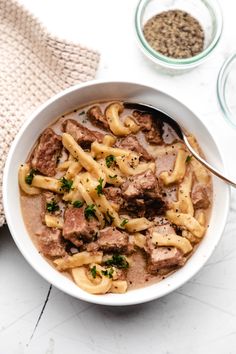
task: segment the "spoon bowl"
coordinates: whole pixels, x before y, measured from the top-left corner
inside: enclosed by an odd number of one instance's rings
[[[228,184],[235,188],[236,188],[236,182],[233,181],[229,179],[214,167],[210,164],[197,153],[190,144],[188,140],[188,138],[180,124],[179,124],[172,118],[164,112],[151,105],[144,104],[142,103],[124,102],[124,106],[125,108],[141,110],[146,112],[152,114],[153,117],[169,124],[174,130],[177,134],[180,139],[183,140],[187,148],[194,157],[205,167],[212,173],[219,178]]]

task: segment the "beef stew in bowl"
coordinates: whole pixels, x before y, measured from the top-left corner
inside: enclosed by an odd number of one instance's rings
[[[76,85],[59,93],[46,102],[34,112],[28,118],[13,142],[9,152],[4,170],[3,181],[3,195],[4,209],[9,229],[18,248],[33,269],[48,282],[65,293],[81,300],[102,305],[117,306],[124,306],[144,303],[164,296],[180,287],[195,275],[203,266],[213,253],[223,233],[229,209],[230,195],[230,188],[224,183],[212,175],[213,189],[210,216],[210,221],[207,225],[206,233],[192,253],[189,253],[188,261],[176,271],[171,272],[160,281],[149,282],[150,286],[142,286],[121,294],[117,293],[109,293],[97,295],[83,290],[72,279],[71,272],[59,272],[50,259],[43,256],[35,246],[35,241],[30,237],[22,216],[22,206],[20,202],[22,193],[19,187],[18,172],[21,164],[29,161],[30,154],[34,149],[39,137],[55,120],[66,112],[72,112],[79,107],[98,105],[96,102],[139,102],[156,107],[174,119],[189,132],[193,133],[199,143],[207,161],[224,172],[223,158],[211,133],[201,119],[182,103],[166,93],[148,85],[136,82],[118,81],[109,81],[99,80]],[[38,204],[34,202],[34,210],[28,209],[31,214],[32,219],[35,218],[35,207],[41,212],[41,204],[38,198]],[[91,130],[102,131],[88,122],[87,127]],[[145,258],[140,256],[139,265],[145,264]],[[175,193],[174,186],[169,186],[169,193]],[[59,129],[56,134],[61,136],[62,132]],[[84,124],[82,114],[79,121]],[[159,146],[149,146],[155,150]],[[37,195],[30,199],[37,199]]]
[[[170,126],[155,119],[147,112],[124,109],[122,101],[109,101],[88,105],[62,116],[50,126],[46,128],[38,139],[26,162],[19,168],[19,182],[21,189],[21,208],[26,228],[39,251],[51,265],[75,282],[82,289],[92,294],[121,293],[149,285],[162,280],[184,265],[191,256],[205,234],[209,220],[212,203],[212,182],[208,171],[191,156]],[[193,135],[189,134],[189,140],[195,149],[202,152]]]

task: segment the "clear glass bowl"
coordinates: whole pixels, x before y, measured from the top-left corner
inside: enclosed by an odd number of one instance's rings
[[[236,54],[233,54],[225,61],[219,73],[217,83],[217,94],[219,103],[225,117],[228,122],[236,128],[236,99],[235,95],[236,91]]]
[[[135,13],[135,26],[139,44],[141,49],[146,56],[159,66],[166,69],[180,71],[192,69],[201,63],[206,60],[218,43],[221,36],[223,24],[222,13],[217,0],[140,0]],[[164,11],[172,10],[176,10],[178,9],[187,12],[197,19],[203,28],[205,35],[205,39],[204,48],[202,52],[190,58],[180,59],[171,58],[163,55],[152,48],[146,40],[143,33],[143,26],[153,16]]]

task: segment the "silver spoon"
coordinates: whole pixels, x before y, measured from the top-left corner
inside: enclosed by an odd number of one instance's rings
[[[188,141],[187,137],[184,132],[183,128],[172,118],[169,116],[164,112],[150,105],[139,103],[128,102],[124,102],[124,107],[126,108],[139,110],[143,112],[151,113],[153,117],[157,117],[158,119],[167,123],[172,127],[180,138],[182,140],[183,140],[186,146],[193,156],[204,166],[215,175],[219,178],[221,179],[228,184],[236,188],[236,183],[232,181],[226,177],[220,172],[212,166],[200,156],[199,155],[192,147]]]

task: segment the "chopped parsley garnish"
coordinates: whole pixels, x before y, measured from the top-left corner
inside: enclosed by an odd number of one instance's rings
[[[102,194],[103,194],[103,185],[102,187],[103,179],[101,178],[100,177],[98,181],[99,183],[95,189],[97,192],[98,196]]]
[[[46,210],[51,213],[52,213],[59,210],[60,209],[56,201],[55,200],[51,200],[53,201],[46,203]]]
[[[25,178],[25,182],[29,185],[33,184],[32,183],[33,178],[37,171],[36,169],[31,169],[31,170],[27,176]]]
[[[125,228],[123,227],[130,221],[127,219],[123,219],[120,225],[121,228]]]
[[[63,176],[60,180],[61,184],[61,189],[66,192],[68,192],[72,189],[73,181],[71,180],[69,180],[64,177]]]
[[[88,205],[85,209],[84,212],[86,219],[88,219],[95,216],[95,205],[93,204]]]
[[[111,269],[102,270],[101,273],[105,276],[109,278],[112,278],[112,276],[114,272],[113,268],[109,268]]]
[[[83,206],[84,202],[79,200],[77,200],[73,202],[73,206],[76,208],[81,208]]]
[[[112,258],[104,262],[105,265],[108,266],[114,266],[120,269],[127,269],[129,266],[129,264],[124,256],[117,254],[113,254]]]
[[[117,178],[117,175],[112,175],[114,176],[110,175],[109,174],[109,178],[114,179],[112,178]]]
[[[191,161],[192,157],[193,156],[188,155],[186,158],[185,162],[188,163]]]
[[[85,111],[81,111],[79,114],[79,116],[86,114],[85,113]]]
[[[110,168],[112,165],[116,160],[114,155],[108,155],[105,160],[106,162],[107,167]]]
[[[96,266],[93,266],[90,270],[91,273],[93,278],[96,278],[97,273]]]
[[[114,217],[108,212],[110,211],[108,211],[105,216],[107,224],[110,225],[113,223]]]

